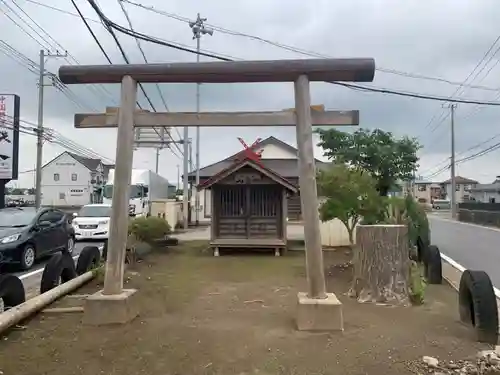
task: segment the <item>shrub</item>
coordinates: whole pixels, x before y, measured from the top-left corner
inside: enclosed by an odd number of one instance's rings
[[[132,220],[129,224],[129,233],[135,236],[139,240],[148,243],[163,238],[171,232],[171,227],[165,219],[157,217],[151,216],[149,217],[139,217]]]
[[[426,281],[424,277],[423,266],[416,262],[412,261],[410,268],[410,274],[409,293],[410,301],[415,305],[420,305],[424,303],[426,285],[427,285]]]
[[[407,196],[405,199],[405,205],[407,213],[409,220],[409,237],[411,244],[416,245],[419,237],[422,241],[424,246],[428,246],[430,243],[430,229],[428,220],[427,215],[423,207],[416,202],[413,197]]]

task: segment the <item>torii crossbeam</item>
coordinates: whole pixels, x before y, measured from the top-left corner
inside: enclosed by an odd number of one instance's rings
[[[77,127],[118,127],[116,159],[115,187],[113,195],[111,222],[104,290],[87,300],[88,314],[105,308],[122,310],[96,314],[88,319],[96,322],[106,316],[105,322],[123,322],[129,308],[125,298],[135,291],[123,290],[123,280],[125,248],[127,237],[129,184],[131,175],[134,139],[134,126],[292,126],[296,126],[299,161],[299,183],[304,226],[308,288],[307,293],[298,293],[298,329],[311,330],[343,330],[341,305],[335,295],[326,292],[321,240],[312,134],[312,125],[322,116],[330,116],[327,111],[311,110],[309,81],[345,81],[370,82],[374,79],[375,64],[374,59],[317,59],[184,63],[142,64],[138,65],[62,66],[59,70],[59,79],[66,84],[76,84],[121,83],[121,102],[118,114],[97,115],[90,121],[89,115],[77,117]],[[194,114],[164,114],[136,113],[137,82],[206,83],[287,82],[294,82],[295,100],[295,111],[267,114],[265,122],[259,114],[233,115],[207,114],[197,120]],[[360,120],[357,112],[352,112],[347,125],[352,125]],[[324,125],[339,125],[338,113]],[[127,316],[130,320],[134,316],[130,311]]]

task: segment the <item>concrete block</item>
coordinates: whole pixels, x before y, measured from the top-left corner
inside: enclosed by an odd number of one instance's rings
[[[124,289],[119,295],[105,295],[100,291],[88,297],[85,301],[84,307],[83,324],[96,325],[119,324],[128,323],[138,316],[138,307],[133,298],[137,291],[134,289]]]
[[[343,331],[343,322],[342,305],[334,293],[327,293],[327,298],[323,299],[313,299],[308,297],[307,293],[299,292],[298,297],[297,324],[298,330],[305,331]]]

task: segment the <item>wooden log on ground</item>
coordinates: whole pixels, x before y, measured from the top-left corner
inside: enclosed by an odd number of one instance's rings
[[[73,307],[65,307],[51,308],[42,310],[42,313],[56,313],[54,314],[63,313],[79,313],[84,312],[84,308],[80,306],[77,306]]]
[[[368,302],[401,305],[409,305],[409,287],[410,267],[408,233],[408,227],[404,225],[361,225],[356,228],[357,245],[354,252],[353,267],[353,281],[349,295],[356,298],[361,303]]]

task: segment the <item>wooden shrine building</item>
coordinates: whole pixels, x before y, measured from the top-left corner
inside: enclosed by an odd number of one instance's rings
[[[292,184],[298,187],[299,172],[297,150],[296,148],[281,140],[271,136],[262,140],[259,139],[251,145],[243,145],[245,149],[224,159],[212,164],[206,166],[200,169],[200,189],[205,182],[231,166],[243,155],[248,151],[252,151],[259,155],[260,164],[269,170],[285,179]],[[287,217],[290,222],[298,221],[302,221],[302,213],[300,199],[300,192],[294,194],[288,194],[287,203]],[[210,203],[212,199],[210,189],[205,189],[201,191],[200,197],[202,208],[200,214],[200,220],[205,221],[211,221],[213,214]],[[317,159],[315,161],[317,170],[328,166],[329,164]],[[194,184],[196,171],[192,171],[188,176],[189,183]]]
[[[298,187],[262,164],[259,159],[249,154],[245,154],[223,170],[200,184],[199,189],[211,189],[211,202],[205,202],[212,205],[212,217],[210,246],[214,249],[214,255],[219,255],[219,248],[253,248],[274,250],[276,255],[286,248],[287,236],[287,204],[288,196],[297,193]]]

